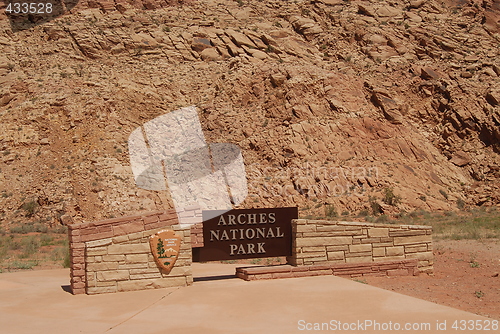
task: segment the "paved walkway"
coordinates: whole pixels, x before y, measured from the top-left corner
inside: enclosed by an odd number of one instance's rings
[[[390,326],[394,329],[397,323],[403,327],[407,323],[421,329],[402,332],[412,333],[496,333],[500,331],[458,331],[451,328],[455,320],[478,320],[482,322],[487,319],[473,314],[373,287],[346,279],[332,276],[324,276],[248,282],[235,278],[225,277],[233,275],[236,265],[216,264],[193,264],[195,283],[189,287],[98,295],[72,295],[64,290],[69,280],[69,270],[28,271],[0,274],[0,333],[170,333],[221,334],[248,333],[263,334],[312,332],[317,333],[398,333],[402,331],[389,330]],[[351,330],[334,330],[337,322],[350,323]],[[332,325],[329,330],[310,330],[324,323]],[[443,324],[446,320],[447,330],[436,330],[437,323]],[[223,276],[215,281],[212,276]],[[430,330],[421,327],[430,324]],[[373,324],[367,328],[364,322]]]

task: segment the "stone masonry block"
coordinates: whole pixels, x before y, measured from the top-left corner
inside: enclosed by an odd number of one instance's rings
[[[122,270],[123,269],[128,269],[126,270],[133,269],[137,269],[146,268],[148,267],[148,263],[132,263],[124,264],[120,263],[118,269]]]
[[[343,245],[352,244],[352,238],[350,237],[316,237],[314,238],[301,238],[296,240],[296,243],[297,247],[317,246],[336,245]]]
[[[181,276],[185,276],[192,275],[192,271],[190,266],[185,266],[187,267],[176,267],[172,268],[172,269],[168,275],[162,273],[162,276],[165,277]]]
[[[386,247],[386,255],[389,256],[395,256],[404,255],[405,248],[402,246],[397,246],[393,247]]]
[[[156,288],[166,288],[171,287],[186,286],[187,284],[186,278],[183,276],[179,276],[181,277],[172,277],[157,279],[153,281],[153,287]]]
[[[311,252],[297,253],[296,256],[298,258],[304,258],[319,257],[324,256],[326,254],[325,251],[321,251],[323,252]]]
[[[432,242],[432,236],[430,235],[418,235],[418,236],[398,237],[394,237],[394,244],[395,246],[402,245],[407,245],[412,244],[423,243]]]
[[[85,249],[75,249],[71,251],[71,255],[74,257],[83,257],[85,253],[84,250]]]
[[[370,238],[379,237],[388,237],[389,235],[389,229],[387,228],[371,228],[369,229],[368,230],[368,235]]]
[[[359,263],[372,262],[372,257],[370,256],[365,256],[361,257],[354,257],[346,258],[346,263]]]
[[[133,221],[118,225],[112,227],[113,229],[113,236],[118,236],[139,232],[144,231],[144,224],[142,220],[136,220],[134,221]]]
[[[347,251],[349,249],[348,246],[349,245],[343,245],[341,246],[327,246],[326,249],[328,252],[331,251]]]
[[[329,261],[334,260],[343,260],[345,257],[345,255],[343,251],[337,251],[335,252],[328,252],[327,255]]]
[[[374,248],[385,247],[391,247],[393,246],[393,242],[392,241],[390,242],[384,242],[376,243],[372,243],[372,247]]]
[[[85,263],[85,257],[81,256],[82,257],[78,257],[74,256],[76,257],[72,257],[72,262],[75,264],[80,263],[84,264],[82,263]]]
[[[127,255],[126,256],[126,263],[143,263],[147,264],[148,260],[148,254],[129,254]]]
[[[297,225],[297,232],[316,232],[316,226],[314,225]]]
[[[162,277],[160,273],[148,273],[146,274],[131,274],[130,277],[131,280],[140,280],[149,279],[160,278]]]
[[[346,258],[355,257],[361,257],[372,256],[372,252],[370,251],[366,252],[362,252],[352,253],[346,252],[345,256]]]
[[[153,279],[148,279],[150,280],[143,279],[145,280],[139,280],[121,281],[117,282],[117,291],[133,291],[140,290],[149,289],[153,288]]]
[[[302,252],[316,252],[325,251],[325,247],[323,246],[318,246],[314,247],[304,247],[302,248]]]
[[[102,239],[109,238],[113,236],[113,234],[110,230],[109,232],[104,232],[86,235],[82,235],[81,240],[85,242],[90,241]]]
[[[362,240],[361,238],[361,243],[366,244],[380,243],[381,239],[382,238],[363,238]]]
[[[115,270],[111,271],[105,271],[97,272],[97,280],[100,281],[113,281],[128,280],[129,278],[129,271],[127,270]]]
[[[427,244],[423,244],[421,245],[407,246],[403,247],[405,248],[405,252],[408,253],[425,252],[429,250]]]
[[[338,232],[344,231],[347,229],[343,226],[331,225],[321,225],[316,227],[316,231],[319,232],[333,232],[337,231]],[[359,229],[360,231],[362,230],[360,229]]]
[[[77,289],[84,288],[85,288],[85,284],[84,282],[80,282],[78,283],[74,283],[72,286],[72,287]]]
[[[349,245],[349,250],[351,253],[364,252],[371,252],[372,250],[372,245],[370,244],[360,244],[358,245]]]
[[[140,243],[136,244],[115,244],[108,246],[108,254],[111,255],[132,254],[143,253],[147,253],[151,252],[149,243]]]
[[[392,237],[414,236],[421,235],[426,235],[426,230],[401,230],[397,231],[392,231],[388,234]]]
[[[73,270],[72,269],[71,274],[73,277],[78,276],[85,276],[85,270],[81,269],[82,270]]]
[[[99,287],[104,287],[115,286],[116,288],[116,283],[115,281],[111,281],[107,282],[109,281],[100,282],[96,281],[94,286]]]
[[[107,262],[118,262],[125,261],[125,255],[105,255],[102,257],[102,261]]]
[[[99,263],[88,263],[87,266],[87,271],[101,271],[114,270],[118,269],[118,262],[103,262]]]
[[[103,255],[107,255],[107,247],[96,247],[92,248],[87,248],[86,251],[86,256],[94,256]]]
[[[86,247],[91,248],[102,246],[106,246],[112,244],[112,240],[111,238],[107,238],[105,239],[90,241],[86,242]]]
[[[304,258],[304,263],[309,262],[311,262],[308,264],[318,264],[318,262],[322,262],[327,261],[327,257],[325,253],[325,256],[309,258]]]
[[[385,248],[381,247],[382,248],[373,248],[372,253],[374,257],[381,257],[386,255],[385,252]]]
[[[117,244],[120,243],[126,242],[129,241],[128,235],[123,235],[121,236],[113,237],[112,239],[113,243]]]
[[[139,239],[143,238],[143,232],[135,232],[137,233],[132,233],[127,235],[130,241]]]
[[[424,260],[428,261],[432,261],[434,257],[432,252],[424,252],[420,253],[415,253],[407,254],[406,257],[410,259],[416,258],[417,259],[420,261],[424,261]]]
[[[399,256],[389,256],[374,258],[374,261],[377,262],[382,261],[399,260],[405,259],[405,256],[403,255]]]
[[[156,267],[152,267],[148,268],[145,267],[141,268],[129,269],[130,274],[134,274],[134,275],[138,274],[155,273],[160,273],[160,269]]]

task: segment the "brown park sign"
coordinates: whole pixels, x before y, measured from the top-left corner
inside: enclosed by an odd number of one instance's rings
[[[181,237],[172,230],[162,230],[153,235],[150,236],[150,247],[155,261],[165,274],[169,274],[175,263],[177,259],[180,249]]]
[[[286,208],[240,209],[227,211],[215,210],[203,211],[203,232],[204,248],[193,248],[193,261],[227,260],[284,256],[290,256],[292,248],[292,236],[291,219],[298,219],[298,207],[288,207]]]

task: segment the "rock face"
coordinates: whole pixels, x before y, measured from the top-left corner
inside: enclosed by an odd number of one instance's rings
[[[183,2],[84,0],[62,17],[27,30],[13,32],[5,15],[0,17],[0,160],[0,210],[3,226],[23,220],[59,224],[65,216],[79,222],[173,207],[168,193],[137,189],[129,165],[127,137],[137,126],[182,106],[197,105],[207,141],[235,143],[243,150],[250,192],[245,207],[300,206],[302,215],[324,215],[325,207],[334,207],[338,213],[356,214],[374,209],[390,214],[405,210],[457,210],[457,204],[492,206],[500,204],[500,59],[498,19],[500,14],[499,1],[413,1],[409,3],[381,1],[367,3],[325,0],[307,2],[207,0]],[[401,200],[392,202],[386,198],[389,189]]]

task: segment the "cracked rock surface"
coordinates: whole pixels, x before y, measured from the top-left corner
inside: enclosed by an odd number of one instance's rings
[[[3,227],[16,222],[39,221],[54,225],[71,218],[78,223],[172,207],[168,193],[137,189],[129,164],[127,138],[136,127],[156,117],[185,106],[196,105],[207,142],[233,143],[241,148],[246,165],[249,194],[242,207],[300,206],[302,215],[324,215],[324,206],[334,206],[339,214],[371,213],[374,201],[385,215],[411,210],[450,211],[469,206],[500,206],[500,25],[500,0],[358,1],[317,0],[309,1],[255,1],[203,0],[187,2],[82,0],[69,12],[52,21],[21,31],[13,31],[3,9],[0,18],[0,193],[0,213]],[[402,200],[389,205],[382,200],[388,188]],[[36,203],[30,212],[23,209],[24,203]]]

